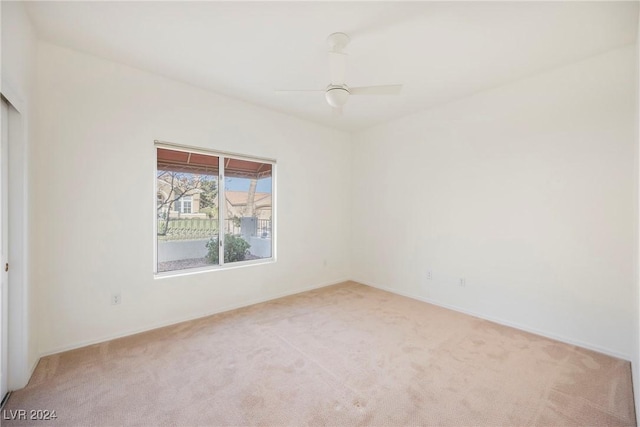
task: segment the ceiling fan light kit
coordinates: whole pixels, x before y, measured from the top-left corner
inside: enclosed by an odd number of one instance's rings
[[[338,86],[334,85],[330,85],[327,89],[325,93],[326,99],[329,105],[334,108],[341,108],[347,101],[350,94],[349,90],[346,87],[346,85]]]
[[[375,86],[357,87],[351,88],[346,85],[346,64],[347,54],[343,51],[350,42],[350,38],[347,34],[340,32],[329,34],[327,41],[329,48],[329,61],[330,83],[324,90],[327,103],[334,109],[334,113],[340,114],[350,95],[398,95],[403,85],[393,85]],[[302,92],[297,89],[290,92]],[[315,92],[319,90],[311,90],[308,92]]]

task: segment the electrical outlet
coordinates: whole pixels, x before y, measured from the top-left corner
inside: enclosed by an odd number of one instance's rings
[[[432,270],[427,270],[426,276],[427,280],[433,280],[433,274]]]
[[[466,279],[464,278],[460,278],[459,282],[459,286],[464,287],[466,286]]]
[[[111,295],[111,305],[119,305],[121,302],[121,294],[119,293],[115,293]]]

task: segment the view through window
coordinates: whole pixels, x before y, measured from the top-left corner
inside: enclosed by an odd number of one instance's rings
[[[156,269],[158,273],[195,268],[224,265],[240,262],[273,258],[273,164],[269,162],[171,148],[157,147],[157,165],[156,184],[157,204],[156,226],[157,264]]]

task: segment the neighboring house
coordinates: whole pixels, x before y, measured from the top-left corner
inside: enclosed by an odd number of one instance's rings
[[[252,216],[250,210],[247,205],[249,197],[249,192],[237,191],[226,191],[226,212],[225,216],[228,218],[234,217],[243,218],[241,217],[251,216],[261,219],[271,219],[272,215],[272,194],[270,193],[256,192],[254,196],[254,211]]]
[[[243,191],[226,191],[225,218],[231,218],[235,217],[239,218],[250,216],[265,220],[271,219],[272,215],[272,197],[271,193],[256,192],[254,196],[253,216],[251,210],[248,206],[249,192]],[[169,218],[175,219],[208,218],[207,212],[200,212],[200,197],[202,190],[196,189],[188,191],[181,197],[176,202],[172,203],[169,212]],[[171,186],[163,181],[158,179],[158,191],[157,193],[158,203],[161,203],[169,197],[171,192]]]
[[[199,189],[195,189],[186,192],[185,194],[172,204],[168,212],[169,214],[169,218],[182,218],[186,219],[191,218],[206,218],[208,214],[200,212],[200,195],[203,191]],[[158,184],[157,197],[159,205],[169,197],[173,198],[171,186],[163,181],[159,179]],[[164,212],[162,212],[162,217],[166,216],[167,210],[165,206]]]

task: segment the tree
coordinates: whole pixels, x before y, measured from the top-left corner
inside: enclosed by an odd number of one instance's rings
[[[217,199],[218,195],[217,182],[214,176],[208,175],[204,175],[201,184],[201,188],[202,192],[200,195],[200,208],[213,208],[217,206]]]
[[[158,186],[157,213],[159,218],[164,220],[157,231],[158,235],[165,236],[169,227],[171,207],[184,196],[200,193],[201,201],[204,194],[207,202],[214,200],[217,195],[217,185],[213,176],[184,172],[180,172],[165,170],[158,170],[157,174]]]
[[[249,217],[255,217],[255,196],[257,185],[257,179],[253,178],[250,182],[248,193],[246,209],[247,209],[245,215]]]

